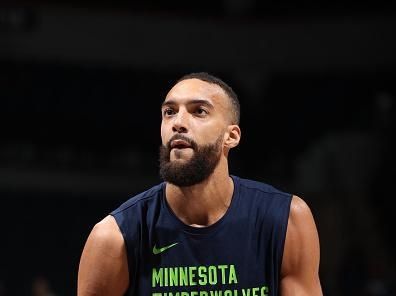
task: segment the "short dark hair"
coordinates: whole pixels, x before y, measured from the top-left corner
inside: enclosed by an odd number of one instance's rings
[[[223,90],[229,98],[231,102],[231,105],[233,110],[233,114],[232,118],[233,124],[239,124],[240,120],[240,104],[237,95],[229,85],[219,78],[212,75],[206,72],[197,72],[195,73],[191,73],[183,76],[176,82],[178,83],[184,80],[191,79],[197,79],[213,84],[215,84],[222,88]]]

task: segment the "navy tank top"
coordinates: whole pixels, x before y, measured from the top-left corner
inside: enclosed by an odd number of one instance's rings
[[[215,223],[207,227],[200,228],[187,225],[177,218],[168,205],[165,196],[166,183],[162,183],[128,200],[111,214],[115,219],[124,238],[127,252],[130,284],[126,295],[143,296],[274,296],[279,294],[280,271],[292,195],[280,191],[267,184],[231,176],[234,182],[234,190],[231,203],[225,215]]]

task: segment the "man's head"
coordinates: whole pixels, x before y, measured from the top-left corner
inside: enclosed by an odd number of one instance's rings
[[[217,85],[222,89],[229,100],[230,106],[230,119],[232,124],[239,125],[240,121],[240,104],[238,98],[236,94],[231,87],[219,78],[209,74],[205,72],[199,72],[197,73],[191,73],[184,76],[180,78],[177,82],[178,83],[184,80],[191,79],[198,79],[202,81]]]
[[[238,145],[240,138],[239,119],[240,113],[238,99],[233,90],[224,82],[218,78],[206,73],[193,73],[182,77],[168,93],[162,105],[162,120],[161,129],[162,145],[160,151],[160,173],[164,180],[181,187],[190,186],[200,183],[209,177],[218,166],[228,171],[227,158],[229,150]]]

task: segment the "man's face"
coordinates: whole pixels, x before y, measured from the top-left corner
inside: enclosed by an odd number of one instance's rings
[[[228,125],[229,100],[224,92],[219,86],[202,81],[198,79],[189,79],[180,82],[173,87],[168,94],[162,106],[162,121],[161,128],[162,146],[160,152],[160,174],[167,181],[179,186],[190,186],[201,182],[207,178],[213,171],[217,165],[223,152],[223,146],[224,134]]]

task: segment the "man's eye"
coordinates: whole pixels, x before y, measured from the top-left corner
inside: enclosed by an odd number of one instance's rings
[[[209,113],[203,108],[198,108],[196,112],[198,115],[205,115]]]
[[[171,115],[175,114],[174,113],[173,109],[167,108],[168,109],[164,109],[163,114],[167,116]]]

